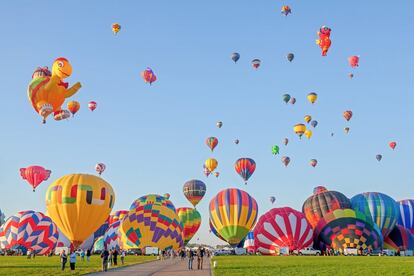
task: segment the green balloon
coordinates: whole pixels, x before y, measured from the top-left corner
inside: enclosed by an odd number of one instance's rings
[[[279,154],[279,146],[275,145],[272,147],[272,154],[275,155]]]

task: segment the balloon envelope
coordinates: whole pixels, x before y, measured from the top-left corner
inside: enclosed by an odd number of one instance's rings
[[[184,245],[188,245],[187,244],[197,232],[200,227],[201,223],[201,215],[196,209],[187,207],[183,207],[181,208],[177,208],[177,213],[180,221],[183,227],[183,232],[182,232],[184,243]]]
[[[199,180],[194,179],[186,182],[185,183],[183,187],[183,193],[186,198],[191,202],[193,206],[196,206],[201,200],[204,196],[206,192],[206,187],[205,183]]]
[[[232,53],[231,58],[235,63],[239,60],[240,56],[240,54],[236,52],[234,53]]]
[[[390,249],[395,251],[402,250],[406,251],[407,250],[414,250],[414,236],[410,231],[409,229],[403,227],[403,226],[398,225],[393,228],[393,229],[388,236],[384,238],[384,248]]]
[[[245,182],[246,184],[248,180],[251,177],[254,172],[256,168],[256,164],[254,160],[250,158],[239,158],[235,163],[234,167],[236,171],[242,178]]]
[[[405,199],[407,200],[402,200],[397,202],[399,210],[399,215],[398,219],[397,224],[402,226],[408,229],[414,234],[414,200],[410,199]]]
[[[51,171],[44,168],[40,166],[28,166],[30,167],[20,169],[20,173],[21,177],[25,180],[32,186],[34,192],[37,186],[39,186],[42,182],[46,180],[50,177]]]

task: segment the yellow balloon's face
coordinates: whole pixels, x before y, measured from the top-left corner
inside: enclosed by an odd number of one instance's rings
[[[64,176],[60,178],[50,185],[46,193],[46,204],[47,210],[50,216],[67,238],[76,245],[78,245],[88,238],[93,233],[105,222],[111,211],[115,201],[115,195],[111,185],[101,178],[92,175],[80,174],[73,174]]]
[[[52,66],[52,75],[55,75],[62,79],[64,79],[68,77],[72,74],[72,67],[70,63],[65,59],[64,58],[60,58],[56,60],[55,61]]]

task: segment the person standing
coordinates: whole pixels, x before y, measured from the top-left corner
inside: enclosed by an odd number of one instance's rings
[[[85,254],[86,253],[82,250],[80,254],[81,260],[84,261]]]
[[[187,252],[188,264],[188,269],[190,270],[194,269],[192,267],[194,254],[192,250],[190,248]]]
[[[113,252],[113,262],[114,266],[117,266],[117,258],[119,253],[118,253],[117,249],[114,249]]]
[[[204,249],[201,247],[199,247],[197,251],[197,265],[198,269],[203,269],[203,265]]]
[[[72,253],[70,255],[70,265],[71,271],[74,271],[75,270],[76,262],[76,257],[77,257],[75,252],[73,250]]]
[[[91,251],[89,248],[86,253],[86,258],[88,262],[90,261]]]
[[[108,262],[108,266],[111,267],[113,264],[113,251],[111,250],[109,250]]]
[[[63,271],[65,270],[65,266],[67,262],[67,255],[64,249],[60,255],[61,265],[61,270]]]
[[[102,271],[106,272],[108,267],[108,263],[109,253],[107,249],[104,249],[101,254],[100,256],[102,260]]]
[[[123,249],[121,252],[121,258],[120,256],[121,260],[121,264],[124,265],[125,253],[125,252]]]

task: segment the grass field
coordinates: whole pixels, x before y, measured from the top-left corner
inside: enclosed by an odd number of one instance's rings
[[[69,262],[67,263],[65,272],[62,272],[60,268],[60,260],[58,256],[50,257],[37,256],[35,259],[27,259],[27,257],[21,256],[0,256],[0,275],[6,275],[10,276],[19,275],[48,276],[52,275],[56,276],[61,275],[81,275],[93,272],[101,271],[101,258],[97,255],[93,255],[89,263],[85,261],[81,261],[79,256],[77,260],[75,273],[70,273]],[[125,265],[129,265],[148,261],[156,259],[156,257],[150,256],[126,256],[125,261]],[[120,260],[118,257],[118,264],[120,267]]]
[[[213,275],[217,276],[226,275],[252,275],[256,276],[267,275],[279,275],[283,276],[288,275],[302,276],[323,275],[333,275],[337,276],[341,275],[376,276],[401,275],[414,275],[414,257],[391,257],[365,256],[361,257],[351,256],[320,257],[302,256],[282,256],[278,257],[266,256],[222,256],[213,258],[212,263],[217,260],[217,266],[214,270]]]

